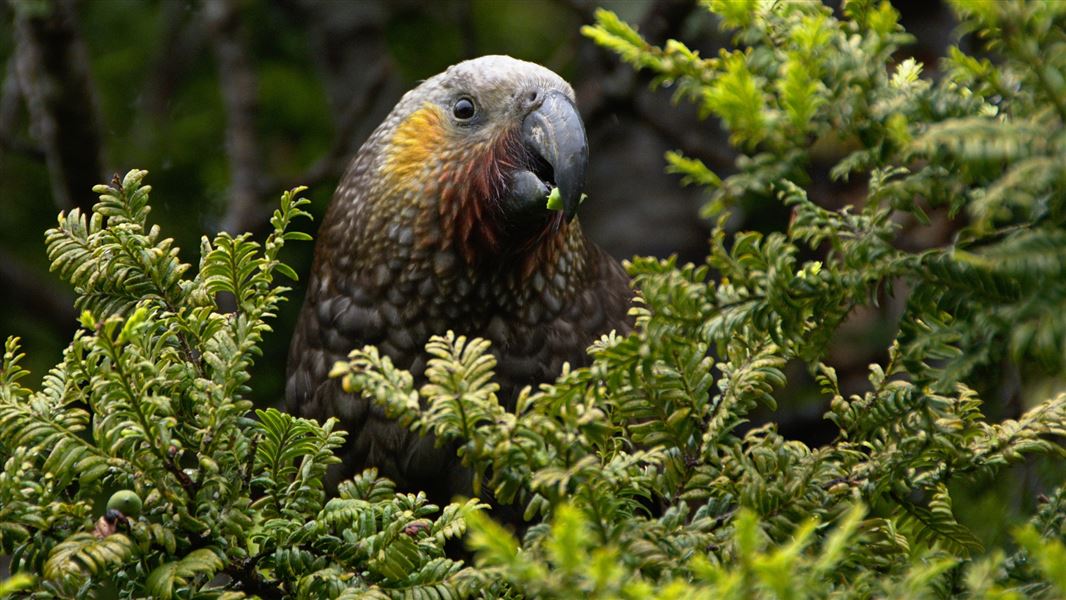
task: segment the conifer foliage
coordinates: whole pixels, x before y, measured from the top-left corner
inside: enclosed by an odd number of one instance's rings
[[[0,370],[0,554],[10,555],[13,577],[0,583],[0,596],[77,597],[108,586],[124,597],[606,597],[615,598],[1066,597],[1066,492],[1060,477],[1005,546],[989,548],[955,516],[958,489],[1034,456],[1064,457],[1066,397],[1058,377],[1066,368],[1066,12],[1055,3],[953,1],[975,53],[953,47],[934,80],[917,61],[892,59],[908,38],[888,2],[846,1],[840,18],[816,3],[708,0],[705,5],[734,36],[736,48],[705,59],[675,40],[656,48],[610,11],[600,11],[583,33],[722,121],[741,153],[735,173],[723,179],[694,159],[670,152],[668,167],[709,191],[705,215],[716,223],[705,265],[639,258],[627,264],[639,292],[636,330],[628,336],[606,335],[590,348],[594,363],[520,395],[513,414],[499,404],[488,343],[453,331],[431,339],[425,386],[372,347],[357,349],[333,370],[351,392],[370,397],[406,426],[454,444],[475,475],[475,492],[521,508],[529,524],[521,539],[486,515],[478,498],[437,508],[421,494],[401,494],[370,470],[344,483],[328,498],[322,481],[345,432],[273,410],[251,411],[249,369],[285,291],[276,278],[296,276],[277,256],[286,242],[308,238],[288,227],[305,214],[299,188],[283,195],[266,241],[224,234],[202,241],[196,270],[149,219],[143,170],[101,187],[92,216],[70,211],[45,237],[53,269],[77,291],[82,327],[37,391],[23,387],[18,340],[8,339]],[[890,294],[906,300],[897,333],[860,394],[844,395],[827,354],[850,315]],[[777,408],[791,363],[803,364],[820,386],[836,436],[820,448],[783,436],[774,423],[747,425],[752,410]],[[861,201],[837,210],[808,198],[812,155],[837,147],[833,178],[867,182]],[[788,230],[766,234],[729,229],[727,215],[755,199],[781,202],[793,212]],[[1024,376],[1024,409],[1012,419],[993,419],[981,395],[1008,369]],[[935,217],[955,220],[951,241],[916,251],[901,242],[903,222],[929,223]],[[461,537],[471,551],[466,563],[445,552],[445,544]],[[237,310],[219,308],[224,295]]]

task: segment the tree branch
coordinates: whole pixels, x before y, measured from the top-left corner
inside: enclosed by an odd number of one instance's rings
[[[16,138],[15,131],[16,123],[19,113],[19,107],[22,100],[22,92],[18,81],[16,55],[13,54],[9,59],[5,71],[5,77],[0,87],[0,149],[20,154],[35,160],[45,160],[44,151],[38,146],[27,141]]]
[[[31,131],[40,141],[48,166],[54,198],[60,208],[78,207],[87,213],[96,199],[91,188],[104,177],[102,137],[99,128],[100,119],[85,44],[77,28],[76,15],[72,0],[57,0],[45,5],[49,9],[40,13],[32,12],[22,4],[14,3],[16,38],[16,61],[19,84],[31,118]]]
[[[205,4],[205,16],[208,28],[212,36],[218,62],[219,78],[226,113],[225,146],[231,172],[231,187],[229,201],[221,225],[221,230],[237,233],[253,229],[266,220],[268,212],[259,200],[257,181],[261,173],[255,127],[255,117],[258,107],[256,79],[248,51],[242,38],[243,29],[237,5],[233,0],[211,0]]]
[[[207,35],[201,21],[190,17],[187,5],[177,2],[163,2],[160,7],[161,19],[165,25],[160,35],[161,41],[157,55],[153,59],[145,84],[144,101],[145,110],[156,120],[164,120],[170,117],[170,108],[169,104],[190,70],[196,63],[208,42]]]

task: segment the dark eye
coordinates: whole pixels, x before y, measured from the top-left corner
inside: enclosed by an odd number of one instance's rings
[[[477,111],[472,99],[466,97],[462,97],[457,100],[453,106],[453,115],[460,120],[467,120],[473,117]]]

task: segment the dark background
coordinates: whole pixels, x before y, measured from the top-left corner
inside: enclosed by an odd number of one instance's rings
[[[635,72],[579,34],[598,5],[612,9],[655,44],[674,37],[710,56],[729,41],[714,19],[693,0],[446,0],[442,1],[302,0],[253,1],[235,0],[0,0],[0,321],[0,334],[22,336],[28,365],[37,379],[56,362],[76,325],[71,291],[48,272],[42,236],[61,210],[93,204],[91,187],[131,168],[147,169],[154,190],[152,218],[182,249],[181,258],[196,265],[199,236],[221,230],[262,232],[282,190],[306,184],[316,218],[322,215],[346,161],[406,90],[457,61],[485,54],[506,54],[547,65],[574,84],[590,140],[589,201],[580,217],[590,236],[617,257],[678,254],[685,261],[701,261],[706,252],[708,224],[697,216],[704,192],[684,188],[664,170],[663,152],[674,148],[701,159],[722,176],[730,172],[734,154],[717,122],[697,120],[693,106],[673,103],[668,90],[649,91],[650,76]],[[253,386],[259,403],[279,400],[288,335],[303,292],[297,286],[268,341]],[[917,2],[898,4],[907,27],[921,37],[920,44],[907,50],[933,64],[951,37],[953,18],[939,3]],[[740,210],[735,227],[781,229],[788,213],[770,204]],[[286,250],[285,258],[301,273],[307,273],[312,244]],[[862,371],[874,355],[847,349]],[[845,190],[826,189],[824,203],[838,205]]]
[[[544,64],[566,77],[577,89],[592,148],[589,196],[581,219],[591,236],[617,256],[679,253],[689,261],[703,258],[708,226],[697,218],[702,193],[683,189],[663,171],[663,152],[680,147],[726,170],[733,155],[714,123],[698,124],[690,106],[670,107],[668,94],[647,92],[647,81],[581,36],[579,26],[591,21],[594,4],[548,0],[411,2],[281,0],[277,2],[96,0],[0,2],[0,61],[3,67],[0,117],[0,333],[21,336],[35,378],[57,361],[75,326],[71,291],[48,272],[42,236],[61,210],[92,205],[91,187],[131,168],[147,168],[154,191],[152,220],[181,246],[183,260],[196,264],[199,236],[223,230],[261,233],[282,189],[307,184],[316,219],[322,215],[346,161],[406,90],[457,61],[484,54],[503,53]],[[692,2],[625,2],[610,6],[656,41],[680,35],[713,52],[720,41],[715,22]],[[297,288],[279,318],[276,334],[268,340],[254,386],[258,401],[269,404],[279,399],[287,338],[303,291]],[[298,272],[307,273],[312,244],[285,251]]]

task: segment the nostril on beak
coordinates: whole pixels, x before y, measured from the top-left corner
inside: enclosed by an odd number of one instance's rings
[[[521,103],[524,105],[525,110],[529,111],[534,110],[539,107],[543,100],[543,94],[538,90],[532,90],[525,93],[522,97]]]

